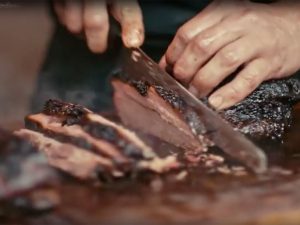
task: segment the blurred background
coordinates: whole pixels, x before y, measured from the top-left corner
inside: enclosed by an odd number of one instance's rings
[[[31,2],[23,1],[8,1],[0,0],[0,32],[1,36],[0,47],[0,82],[1,86],[0,91],[0,126],[9,129],[14,129],[22,126],[24,117],[28,112],[29,102],[35,83],[38,72],[47,50],[47,45],[51,36],[53,26],[50,17],[48,13],[46,1]]]

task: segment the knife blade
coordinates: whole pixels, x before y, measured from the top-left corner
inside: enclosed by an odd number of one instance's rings
[[[256,173],[261,173],[266,171],[267,167],[267,158],[264,152],[260,148],[255,145],[242,134],[234,129],[211,108],[209,107],[193,95],[183,86],[170,75],[159,67],[153,60],[144,53],[141,49],[137,48],[127,49],[129,48],[123,48],[121,59],[121,68],[122,72],[133,79],[148,81],[151,84],[159,85],[166,89],[170,89],[176,92],[186,104],[187,106],[192,108],[199,116],[206,130],[209,131],[205,135],[226,153],[243,164]]]

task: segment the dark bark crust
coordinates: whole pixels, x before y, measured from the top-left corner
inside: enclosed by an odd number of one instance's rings
[[[281,140],[284,133],[290,126],[292,122],[292,106],[299,101],[300,93],[300,81],[295,78],[288,78],[288,79],[268,81],[263,84],[242,102],[222,112],[221,115],[235,127],[244,133],[258,139],[265,138],[277,140]]]
[[[66,125],[71,125],[79,123],[87,112],[88,112],[85,108],[79,105],[70,103],[66,103],[58,100],[50,99],[45,103],[45,105],[43,111],[46,115],[50,115],[64,117],[65,119],[62,124],[63,126]]]

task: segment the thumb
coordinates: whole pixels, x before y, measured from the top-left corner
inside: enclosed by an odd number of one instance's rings
[[[111,8],[111,12],[114,18],[120,23],[122,30],[122,38],[123,42],[126,47],[139,47],[143,44],[144,40],[144,27],[142,13],[141,9],[137,1],[135,0],[128,1],[120,0],[114,0]]]

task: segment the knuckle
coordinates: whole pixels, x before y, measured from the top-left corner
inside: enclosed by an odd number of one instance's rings
[[[272,65],[272,67],[268,67],[266,70],[270,73],[275,75],[281,73],[283,70],[283,62],[285,62],[285,58],[284,60],[283,57],[277,56],[275,57],[273,58],[275,59],[270,60],[270,65]]]
[[[174,65],[175,61],[174,56],[172,52],[173,49],[171,49],[169,48],[166,53],[165,56],[166,63],[170,65]]]
[[[180,50],[181,46],[174,41],[172,41],[172,42],[168,48],[165,55],[166,60],[167,64],[172,65],[174,65],[177,61],[180,56]]]
[[[191,39],[192,38],[190,34],[190,31],[188,30],[183,26],[184,27],[179,28],[176,34],[176,36],[180,42],[185,43],[189,42]]]
[[[80,22],[72,18],[66,18],[66,22],[65,24],[69,31],[73,33],[79,33],[81,30],[81,26]]]
[[[202,89],[209,90],[213,88],[214,86],[213,82],[204,75],[200,73],[198,73],[196,77],[194,79],[194,85],[199,88]]]
[[[107,29],[108,27],[108,19],[104,17],[103,16],[98,14],[93,14],[95,15],[91,15],[85,18],[85,27],[89,29]]]
[[[233,85],[232,85],[229,90],[230,90],[230,98],[233,100],[238,99],[241,93],[240,92],[239,88],[237,86]]]
[[[271,71],[272,73],[271,74],[275,76],[277,76],[279,74],[284,73],[282,72],[284,67],[282,66],[284,65],[280,64],[276,66],[274,66],[274,67]],[[267,74],[268,77],[270,74]]]
[[[173,72],[175,77],[180,80],[186,80],[187,78],[185,71],[181,66],[176,64],[173,69]]]
[[[255,77],[256,76],[254,72],[253,74],[251,74],[245,75],[241,77],[243,84],[243,86],[250,90],[256,89],[255,88],[257,84]]]
[[[243,12],[243,14],[242,14],[245,21],[255,24],[259,22],[260,22],[260,20],[258,14],[254,11],[249,9],[245,9]]]
[[[198,39],[192,42],[192,49],[193,51],[198,53],[199,51],[201,54],[208,55],[210,54],[210,48],[211,50],[209,43],[204,39]]]
[[[237,65],[239,61],[237,56],[235,52],[231,51],[221,51],[219,56],[220,58],[221,65],[225,66],[226,67],[232,67]]]

